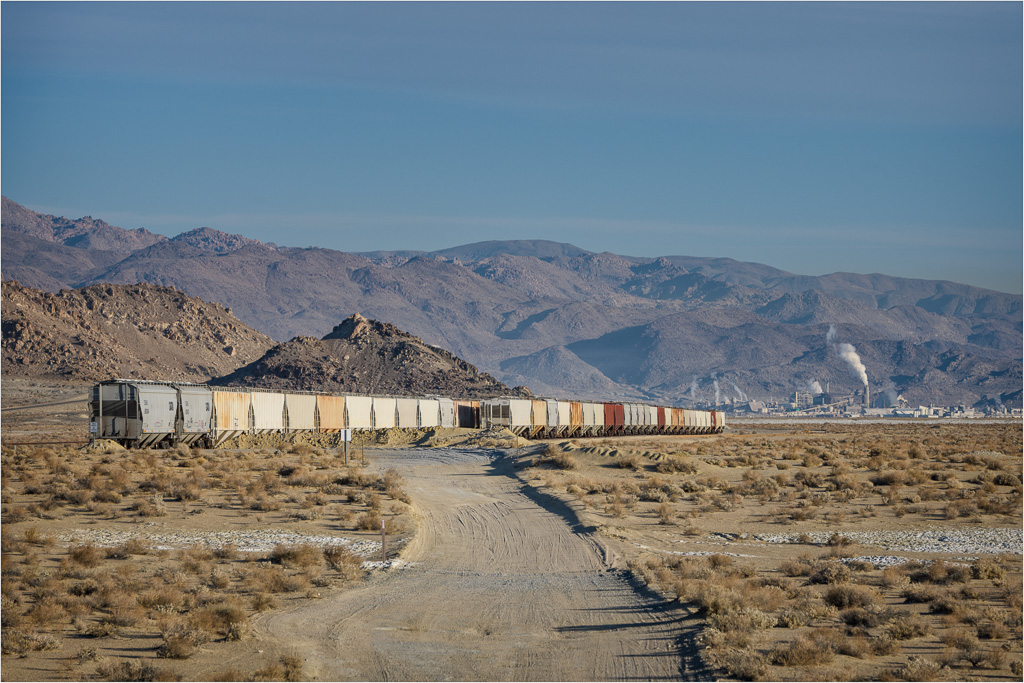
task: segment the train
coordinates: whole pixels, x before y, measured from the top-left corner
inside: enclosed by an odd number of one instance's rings
[[[627,402],[604,402],[512,397],[472,400],[438,396],[412,397],[269,390],[253,388],[218,387],[195,383],[128,379],[113,379],[93,384],[90,396],[90,430],[92,438],[113,440],[128,448],[157,448],[184,445],[213,448],[243,434],[296,434],[304,432],[339,433],[343,430],[415,429],[432,427],[503,428],[530,439],[670,434],[720,434],[725,428],[724,413]]]

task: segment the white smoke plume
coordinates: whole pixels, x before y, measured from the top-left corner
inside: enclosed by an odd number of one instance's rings
[[[696,401],[697,381],[697,377],[695,376],[692,381],[689,390],[690,399]]]
[[[800,389],[801,391],[809,393],[816,395],[824,393],[821,384],[816,380],[809,380],[806,384],[801,386]]]
[[[833,344],[837,334],[835,328],[831,324],[826,337],[827,344],[831,345],[836,354],[849,365],[852,372],[862,383],[865,387],[869,386],[866,369],[852,344],[846,343]]]
[[[847,362],[853,373],[862,383],[866,387],[869,385],[866,373],[866,368],[863,364],[854,346],[848,343],[840,343],[837,347],[837,352],[842,359]]]
[[[730,382],[737,395],[737,397],[740,401],[744,401],[744,402],[749,400],[747,396],[734,382]]]
[[[720,387],[717,379],[713,379],[713,386],[715,394],[715,404],[717,405],[720,401]]]

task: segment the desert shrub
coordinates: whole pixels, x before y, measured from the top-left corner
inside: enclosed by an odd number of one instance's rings
[[[672,505],[667,502],[663,502],[658,508],[659,523],[665,525],[674,523],[675,511]]]
[[[276,608],[278,605],[277,601],[271,596],[261,592],[255,592],[250,599],[250,606],[252,610],[258,612]]]
[[[553,445],[548,445],[545,449],[542,455],[535,460],[534,465],[539,466],[550,466],[557,469],[570,470],[579,468],[579,462],[569,453],[564,451]]]
[[[181,633],[173,633],[163,636],[163,642],[157,649],[156,653],[158,657],[176,659],[186,659],[192,656],[198,650],[198,643],[191,637],[187,634]]]
[[[822,564],[818,569],[811,574],[808,581],[813,584],[831,584],[844,583],[849,581],[851,576],[851,572],[845,564],[831,562]]]
[[[622,518],[625,514],[625,505],[621,498],[616,498],[604,508],[606,513],[616,518]]]
[[[181,479],[173,482],[168,489],[168,494],[172,499],[184,502],[198,500],[200,497],[200,490],[198,485],[192,481],[185,479]]]
[[[91,544],[86,544],[72,547],[69,551],[68,557],[72,563],[86,567],[94,567],[98,565],[103,556],[103,554],[99,548]]]
[[[122,660],[118,661],[105,661],[100,663],[97,668],[96,673],[100,679],[108,681],[122,681],[126,682],[133,681],[143,682],[158,681],[177,681],[181,678],[167,670],[155,667],[143,661],[135,660]]]
[[[117,626],[122,627],[128,627],[136,625],[144,616],[143,610],[139,605],[137,598],[133,595],[129,594],[115,597],[109,600],[108,608],[108,615],[103,619]]]
[[[1004,639],[1008,636],[1009,632],[1005,624],[998,621],[985,621],[977,627],[978,637],[983,639],[1000,640]]]
[[[60,648],[60,640],[52,635],[26,632],[20,629],[4,627],[2,635],[2,646],[0,646],[0,652],[5,655],[22,655],[28,652],[53,650]]]
[[[937,559],[926,568],[919,569],[910,573],[910,580],[915,583],[921,583],[925,582],[943,585],[954,583],[963,583],[971,578],[972,572],[970,567],[946,564],[943,560]]]
[[[901,595],[907,603],[930,603],[938,599],[942,594],[939,590],[933,587],[925,586],[921,587],[911,586],[902,591]]]
[[[711,627],[723,632],[760,630],[772,628],[776,625],[778,620],[774,617],[759,610],[751,608],[744,608],[737,610],[714,614],[708,619],[708,623]]]
[[[145,590],[140,593],[138,598],[139,604],[148,609],[177,609],[185,605],[186,596],[182,590],[174,586],[166,585]]]
[[[642,462],[638,455],[630,455],[630,456],[619,458],[615,460],[615,464],[621,469],[629,469],[638,470],[642,468]]]
[[[755,651],[730,651],[722,658],[722,666],[727,672],[738,680],[749,681],[757,681],[764,680],[768,673],[768,659],[762,654]]]
[[[253,673],[252,680],[257,681],[301,681],[305,679],[303,672],[303,666],[301,658],[295,655],[282,655],[277,662],[272,662]]]
[[[777,626],[784,628],[799,628],[807,625],[811,620],[811,614],[806,610],[799,608],[790,608],[782,611],[777,617],[778,621]]]
[[[993,483],[998,486],[1004,486],[1015,487],[1021,485],[1021,480],[1015,475],[1011,473],[1001,473],[994,476],[992,480]]]
[[[926,621],[918,616],[902,616],[895,619],[888,627],[887,634],[895,640],[907,640],[928,635],[931,629]]]
[[[189,613],[188,618],[190,627],[200,632],[217,633],[226,636],[233,626],[248,624],[248,614],[242,606],[233,601],[227,601],[207,606]]]
[[[881,680],[920,681],[931,681],[938,680],[941,669],[939,663],[926,658],[911,655],[905,665],[884,670],[881,674]]]
[[[832,650],[827,646],[817,642],[804,635],[800,635],[790,643],[778,645],[771,653],[771,660],[773,664],[784,666],[814,666],[830,663],[834,656]]]
[[[664,474],[682,473],[687,474],[695,474],[698,470],[697,466],[689,460],[674,456],[669,456],[659,462],[656,468],[657,472]]]
[[[809,561],[803,560],[785,560],[780,566],[780,570],[787,576],[793,577],[802,576],[810,576],[814,571],[814,567]]]
[[[271,562],[290,567],[306,568],[318,566],[324,561],[324,555],[323,550],[310,544],[290,545],[277,544],[270,554]]]
[[[826,604],[840,609],[855,607],[871,607],[881,602],[881,596],[871,588],[858,585],[837,585],[829,588],[826,592],[823,599]]]
[[[958,599],[949,595],[942,595],[930,603],[929,612],[933,614],[953,614],[963,609],[963,603]]]
[[[359,569],[363,560],[363,558],[353,551],[346,547],[338,545],[331,545],[323,548],[323,554],[328,566],[337,571],[344,573],[349,572],[352,568]]]
[[[129,509],[136,512],[140,516],[145,517],[166,516],[166,507],[162,498],[158,495],[154,495],[153,497],[140,499],[133,504]]]
[[[960,650],[969,650],[978,648],[979,644],[975,636],[963,628],[954,628],[947,631],[941,635],[940,641],[948,647]]]
[[[14,524],[26,521],[31,515],[28,508],[24,506],[11,506],[9,505],[4,507],[4,513],[7,518],[3,521],[7,524]]]
[[[888,622],[897,616],[892,612],[875,606],[871,607],[853,607],[842,611],[839,616],[842,621],[849,626],[872,628]]]
[[[996,562],[987,558],[977,558],[971,565],[971,571],[974,578],[983,579],[1001,580],[1005,575],[1005,570]]]
[[[126,559],[134,555],[143,555],[149,553],[149,546],[139,539],[129,539],[129,540],[105,550],[106,558],[115,559]]]
[[[905,569],[901,566],[890,566],[882,570],[882,585],[887,588],[904,588],[909,584],[910,580]]]
[[[356,528],[361,530],[376,531],[381,528],[382,518],[378,512],[368,511],[359,515],[356,522]]]
[[[280,566],[272,565],[274,566],[264,566],[258,567],[248,573],[245,580],[250,590],[262,592],[276,593],[287,592],[291,590],[292,582],[288,581],[288,576]]]

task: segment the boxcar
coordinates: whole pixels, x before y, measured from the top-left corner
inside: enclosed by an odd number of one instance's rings
[[[287,427],[289,431],[313,431],[316,427],[316,413],[317,401],[315,395],[303,394],[285,394],[285,404],[288,420]]]
[[[420,427],[435,427],[440,425],[441,421],[441,407],[440,402],[436,399],[418,399],[418,418]]]
[[[417,428],[419,425],[418,413],[419,407],[417,398],[397,398],[395,400],[397,411],[397,417],[396,426],[400,428]]]
[[[345,418],[345,398],[341,396],[319,395],[316,397],[317,403],[317,410],[319,418],[319,431],[324,432],[335,433],[346,427]]]
[[[251,399],[251,393],[247,391],[237,391],[214,389],[212,392],[214,409],[211,419],[213,439],[214,445],[218,445],[229,439],[249,431],[252,416]]]
[[[373,428],[372,421],[372,411],[373,401],[371,397],[365,396],[352,396],[350,395],[345,397],[346,424],[349,429],[367,430]]]
[[[212,392],[208,387],[199,385],[177,385],[180,401],[181,425],[177,435],[178,440],[189,445],[193,444],[208,437],[211,429],[212,413]]]
[[[456,402],[449,398],[438,398],[440,418],[440,427],[456,427]]]
[[[251,395],[253,419],[252,428],[255,433],[283,432],[284,428],[284,405],[285,399],[283,394],[274,392],[251,391]]]
[[[372,423],[374,429],[379,429],[394,428],[396,425],[396,399],[388,397],[372,397]]]

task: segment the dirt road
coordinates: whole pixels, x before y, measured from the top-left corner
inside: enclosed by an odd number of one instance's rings
[[[304,676],[321,680],[602,680],[707,679],[696,655],[693,626],[682,609],[667,608],[630,582],[628,574],[615,567],[614,555],[559,502],[527,489],[513,476],[511,459],[476,451],[414,449],[375,456],[375,466],[399,470],[422,518],[420,532],[402,554],[413,566],[387,573],[361,587],[303,607],[270,614],[259,623],[260,638],[272,651],[288,649],[304,658]]]

